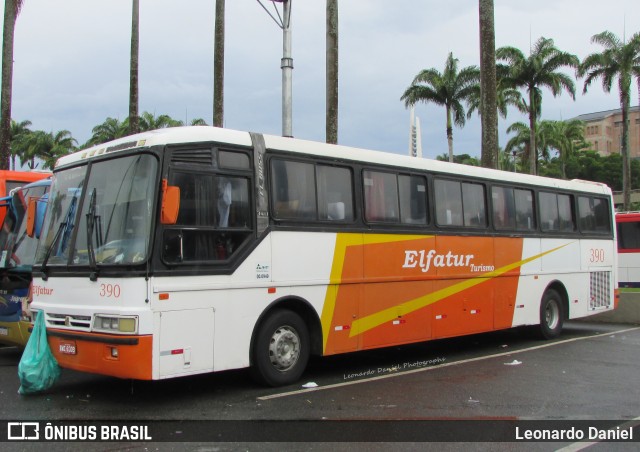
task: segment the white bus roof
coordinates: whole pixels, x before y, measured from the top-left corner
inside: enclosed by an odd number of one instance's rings
[[[388,152],[367,150],[339,145],[335,145],[292,138],[268,135],[263,135],[267,149],[279,150],[295,153],[307,154],[337,159],[387,165],[454,175],[464,175],[470,177],[485,178],[507,183],[528,184],[553,188],[583,191],[611,195],[611,189],[603,183],[575,180],[571,181],[471,166],[415,157]],[[251,135],[247,132],[207,126],[189,126],[159,129],[125,137],[82,150],[60,158],[56,164],[56,169],[83,160],[114,152],[140,147],[184,143],[214,142],[247,147],[252,147]]]

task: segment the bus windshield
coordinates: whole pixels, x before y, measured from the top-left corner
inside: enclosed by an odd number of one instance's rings
[[[43,267],[60,265],[79,266],[112,265],[128,265],[142,262],[148,257],[154,190],[156,186],[157,160],[146,153],[117,159],[102,161],[57,172],[51,195],[51,211],[45,234],[44,246],[40,248],[37,262]]]
[[[48,186],[42,184],[16,190],[7,201],[7,213],[0,229],[0,268],[12,268],[24,266],[31,266],[35,256],[36,240],[30,240],[26,235],[26,223],[25,219],[28,203],[30,198],[35,198],[46,202],[45,198]]]

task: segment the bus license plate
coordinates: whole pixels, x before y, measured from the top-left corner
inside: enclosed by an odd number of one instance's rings
[[[61,342],[59,345],[59,352],[63,354],[74,355],[76,354],[76,345],[75,341],[69,341],[67,342]]]
[[[4,336],[8,336],[9,335],[9,331],[7,327],[0,327],[0,335]]]

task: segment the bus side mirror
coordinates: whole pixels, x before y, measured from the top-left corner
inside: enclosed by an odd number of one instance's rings
[[[29,237],[33,238],[35,234],[36,228],[37,210],[37,206],[38,198],[34,197],[30,197],[28,201],[27,212],[27,216],[26,220],[27,220],[26,232]]]
[[[160,217],[161,224],[170,225],[176,224],[178,216],[180,204],[180,188],[176,186],[169,186],[167,180],[163,178],[162,183],[162,192],[161,215],[161,219]]]

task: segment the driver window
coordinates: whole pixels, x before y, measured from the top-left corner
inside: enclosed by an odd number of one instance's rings
[[[180,187],[180,208],[176,224],[164,232],[163,259],[169,263],[189,263],[227,260],[251,234],[250,197],[250,182],[248,178],[228,175],[189,171],[173,171],[170,176],[170,184]]]

